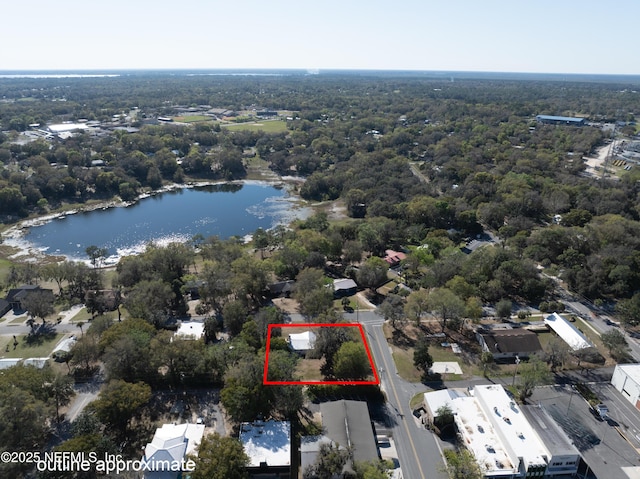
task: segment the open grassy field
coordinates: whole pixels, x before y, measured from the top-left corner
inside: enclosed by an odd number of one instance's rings
[[[189,115],[185,116],[182,116],[176,117],[175,116],[174,121],[184,123],[192,123],[209,121],[213,121],[211,117],[202,115],[195,115],[187,116]]]
[[[249,122],[233,124],[220,125],[230,130],[260,131],[263,131],[267,133],[279,133],[287,131],[287,126],[286,122],[279,120],[265,120],[257,122]]]
[[[0,340],[0,357],[7,358],[18,358],[49,357],[54,348],[65,334],[59,333],[48,335],[42,335],[30,341],[27,340],[27,335],[20,335],[16,337],[18,344],[16,348],[13,347],[13,338],[4,336]]]

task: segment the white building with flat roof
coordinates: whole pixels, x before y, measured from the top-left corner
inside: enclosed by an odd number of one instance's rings
[[[466,397],[454,399],[455,413],[454,418],[458,432],[464,444],[471,452],[475,458],[481,471],[485,477],[492,478],[496,477],[503,478],[512,478],[518,476],[518,470],[519,462],[510,456],[509,452],[503,443],[498,432],[494,427],[487,414],[475,397]]]
[[[204,323],[200,322],[182,322],[179,327],[174,336],[174,337],[178,339],[189,340],[197,340],[203,337],[205,332]]]
[[[268,420],[241,424],[239,437],[245,452],[250,457],[250,462],[247,468],[250,477],[274,477],[289,478],[291,473],[292,448],[291,443],[291,423],[287,421]]]
[[[640,364],[618,364],[615,368],[611,381],[611,384],[632,404],[637,408],[640,409]]]
[[[560,315],[554,312],[546,317],[544,321],[560,338],[568,344],[573,351],[576,351],[592,347],[594,346],[586,337],[583,333],[579,331],[576,327]]]
[[[522,476],[533,477],[540,477],[544,475],[548,459],[548,452],[519,407],[513,399],[508,396],[502,385],[482,385],[474,387],[472,393],[482,408],[488,415],[488,417],[510,458]]]

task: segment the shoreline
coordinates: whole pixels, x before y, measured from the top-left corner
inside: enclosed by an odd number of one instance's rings
[[[293,186],[304,182],[304,178],[296,177],[278,177],[271,179],[247,179],[226,181],[222,180],[212,181],[194,181],[186,183],[171,183],[152,191],[141,193],[133,201],[125,201],[113,199],[89,205],[84,205],[65,211],[50,213],[20,221],[0,233],[1,244],[2,244],[18,251],[4,257],[11,261],[18,261],[37,262],[47,259],[57,262],[67,260],[80,261],[76,258],[71,258],[64,255],[47,254],[46,250],[34,246],[30,244],[20,243],[30,228],[40,226],[60,218],[75,214],[121,207],[128,207],[136,204],[142,200],[169,192],[178,190],[229,184],[248,184],[274,186],[280,185],[287,190],[287,193],[298,201],[303,201],[294,190]],[[109,267],[117,265],[119,257]],[[89,265],[89,259],[81,260]]]

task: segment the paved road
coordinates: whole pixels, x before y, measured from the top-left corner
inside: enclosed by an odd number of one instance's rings
[[[381,386],[387,397],[387,406],[390,429],[396,444],[400,466],[403,472],[403,476],[408,479],[448,479],[448,475],[445,471],[445,465],[437,438],[429,431],[423,428],[412,414],[409,404],[412,397],[419,392],[423,392],[427,389],[424,385],[407,382],[398,375],[393,358],[382,329],[383,319],[374,312],[366,311],[360,311],[357,318],[364,327],[372,354],[380,375]],[[356,322],[356,313],[343,315],[350,321]]]
[[[610,331],[614,329],[618,329],[624,333],[629,346],[630,353],[636,362],[640,359],[640,342],[635,338],[628,335],[623,328],[612,322],[608,316],[601,313],[601,311],[585,301],[576,301],[574,297],[569,297],[565,304],[569,310],[576,313],[582,317],[587,323],[593,329],[600,334]]]

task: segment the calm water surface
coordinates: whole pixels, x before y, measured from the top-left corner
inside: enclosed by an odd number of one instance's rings
[[[110,208],[80,213],[59,218],[40,226],[32,227],[24,237],[25,241],[48,254],[63,255],[73,259],[86,260],[85,248],[91,245],[107,248],[112,262],[125,255],[141,251],[151,241],[162,244],[174,241],[187,241],[198,233],[206,237],[216,235],[222,238],[247,235],[259,228],[268,229],[278,224],[287,223],[297,217],[306,217],[307,210],[296,207],[295,198],[290,196],[285,189],[280,189],[268,184],[247,183],[219,185],[177,190],[143,199],[131,206]]]

